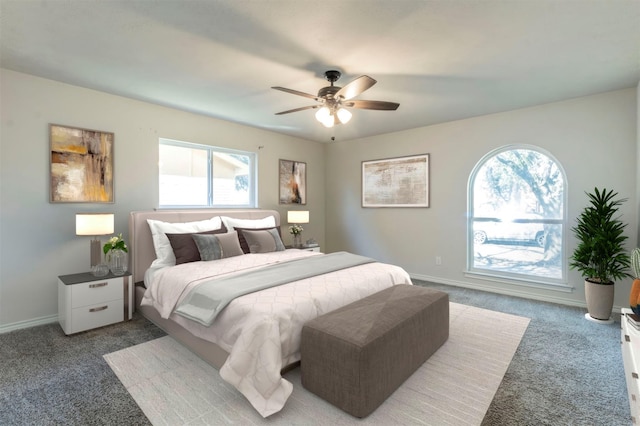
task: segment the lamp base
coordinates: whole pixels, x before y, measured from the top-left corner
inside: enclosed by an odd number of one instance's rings
[[[96,237],[96,238],[92,239],[90,243],[90,256],[91,266],[92,268],[101,263],[102,256],[101,255],[101,244],[100,240]]]

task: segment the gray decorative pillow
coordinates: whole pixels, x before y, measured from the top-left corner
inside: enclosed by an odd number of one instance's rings
[[[244,231],[248,230],[251,231],[258,231],[274,229],[278,232],[279,236],[281,235],[280,226],[275,227],[257,228],[244,228],[236,227],[235,229],[238,233],[238,238],[240,242],[240,245],[244,253],[251,253],[249,246],[244,235]]]
[[[244,236],[249,247],[250,253],[265,253],[279,251],[284,251],[285,249],[284,245],[276,228],[273,228],[265,230],[243,230],[242,233]]]
[[[242,250],[238,238],[236,231],[227,233],[212,235],[192,234],[192,237],[199,251],[201,260],[206,261],[214,260],[236,256],[244,254]]]
[[[172,247],[176,260],[176,265],[191,262],[200,261],[201,259],[198,249],[192,237],[193,233],[183,233],[175,234],[167,233],[166,235]],[[227,231],[222,224],[223,228],[211,231],[199,232],[196,234],[219,234],[228,232]]]

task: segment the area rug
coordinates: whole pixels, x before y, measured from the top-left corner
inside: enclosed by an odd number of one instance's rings
[[[153,425],[218,425],[222,424],[321,425],[331,424],[398,425],[480,425],[529,323],[527,318],[459,304],[450,303],[450,336],[447,342],[373,413],[364,419],[353,418],[301,387],[299,367],[284,375],[294,386],[294,391],[282,411],[264,420],[238,391],[219,377],[218,371],[168,336],[105,355],[106,361]]]

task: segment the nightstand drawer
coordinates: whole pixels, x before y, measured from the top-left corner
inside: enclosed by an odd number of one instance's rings
[[[74,328],[68,333],[75,333],[123,321],[124,319],[124,311],[123,298],[119,300],[111,301],[94,305],[72,309],[72,322]]]
[[[113,278],[102,280],[94,281],[73,285],[71,293],[71,305],[74,308],[115,300],[120,300],[124,298],[123,287],[123,278]]]

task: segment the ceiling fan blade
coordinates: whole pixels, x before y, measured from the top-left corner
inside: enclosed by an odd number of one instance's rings
[[[346,100],[348,100],[360,94],[374,85],[378,81],[366,75],[362,75],[349,83],[343,87],[335,94],[335,98],[341,97]]]
[[[289,110],[284,111],[276,113],[275,115],[281,115],[296,112],[305,110],[310,109],[320,108],[320,105],[314,105],[312,106],[307,106]]]
[[[352,108],[366,109],[377,110],[396,110],[400,105],[397,103],[383,101],[361,100],[351,100],[353,101],[342,102],[342,106]]]
[[[277,87],[272,87],[272,89],[279,90],[288,93],[313,99],[317,101],[318,97],[315,95],[310,94],[290,89],[276,86]]]

